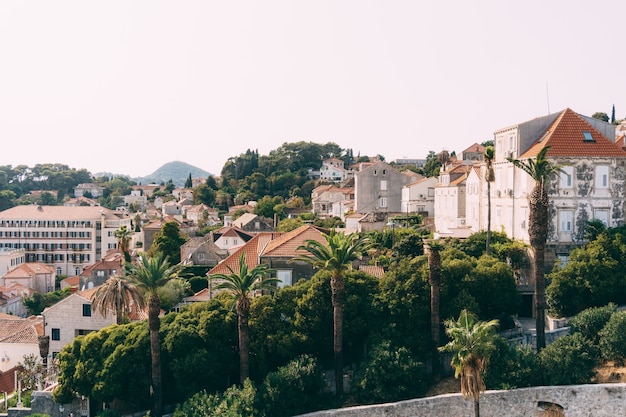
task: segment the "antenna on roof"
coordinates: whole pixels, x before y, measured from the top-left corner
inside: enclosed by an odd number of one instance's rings
[[[547,103],[548,115],[550,114],[550,110],[549,95],[548,88],[548,84],[546,81],[546,89]]]

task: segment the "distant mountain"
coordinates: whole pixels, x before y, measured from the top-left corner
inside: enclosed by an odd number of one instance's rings
[[[132,178],[135,182],[143,184],[156,183],[158,184],[172,180],[177,187],[183,187],[190,174],[192,178],[207,178],[211,173],[181,161],[173,161],[163,165],[151,174],[144,177]]]

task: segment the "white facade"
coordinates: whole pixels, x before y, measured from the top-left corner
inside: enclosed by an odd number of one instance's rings
[[[424,213],[428,217],[434,217],[435,191],[435,187],[438,181],[437,178],[432,177],[428,178],[423,178],[406,185],[402,189],[402,198],[400,211],[403,213]]]
[[[56,274],[79,275],[85,266],[101,259],[109,249],[116,249],[117,240],[113,233],[123,225],[132,230],[130,216],[101,207],[82,206],[74,207],[25,205],[11,208],[0,213],[0,248],[25,250],[26,262],[41,262],[55,267]]]
[[[22,248],[17,249],[15,248],[0,248],[0,278],[4,276],[7,272],[24,263],[25,261],[25,250]]]

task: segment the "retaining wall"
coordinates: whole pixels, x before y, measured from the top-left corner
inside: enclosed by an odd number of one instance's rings
[[[482,394],[480,400],[480,417],[542,417],[547,405],[553,404],[562,409],[562,415],[568,417],[603,417],[626,416],[626,384],[591,384],[587,385],[540,387],[503,391],[488,391]],[[474,417],[472,399],[463,399],[460,394],[448,394],[439,396],[378,405],[354,407],[334,410],[321,411],[307,414],[299,417],[444,417]]]

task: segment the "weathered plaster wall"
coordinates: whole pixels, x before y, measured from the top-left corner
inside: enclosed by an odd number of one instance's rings
[[[626,384],[591,384],[586,385],[547,387],[537,387],[506,391],[488,391],[481,396],[480,405],[480,413],[482,417],[506,416],[511,417],[539,417],[544,415],[544,410],[540,405],[557,404],[562,407],[566,417],[587,417],[622,416],[626,415]],[[306,417],[445,417],[470,417],[474,416],[472,400],[464,400],[460,394],[449,394],[439,396],[380,405],[363,406],[334,410],[329,410],[306,414]]]

